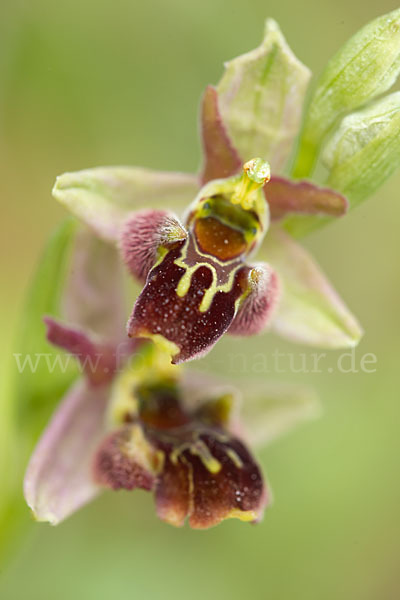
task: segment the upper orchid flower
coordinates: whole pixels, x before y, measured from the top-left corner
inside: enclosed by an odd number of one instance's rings
[[[399,163],[396,141],[400,127],[400,101],[397,93],[346,116],[389,88],[398,72],[400,45],[395,34],[400,15],[399,9],[375,21],[355,35],[327,65],[306,112],[293,171],[295,178],[309,176],[326,139],[341,119],[345,117],[321,157],[328,169],[328,188],[307,180],[294,181],[279,174],[287,162],[294,142],[299,133],[305,95],[310,76],[309,70],[293,55],[275,22],[268,19],[264,40],[257,49],[227,63],[225,73],[216,88],[208,86],[202,100],[200,120],[204,158],[200,176],[159,172],[133,167],[109,167],[64,174],[58,178],[53,191],[55,197],[92,228],[101,238],[118,245],[131,272],[145,285],[135,305],[128,326],[128,335],[150,337],[168,349],[174,363],[181,362],[206,353],[224,332],[243,336],[260,332],[268,327],[291,340],[334,348],[357,345],[363,331],[307,251],[292,239],[341,215],[372,192]],[[351,95],[348,89],[355,77],[358,83]],[[255,251],[261,263],[248,263]],[[359,80],[359,73],[368,64],[368,73]],[[269,176],[266,159],[272,169],[269,183],[262,189]]]
[[[136,303],[128,325],[128,332],[131,337],[148,337],[168,348],[175,364],[206,353],[225,331],[245,335],[257,333],[265,326],[276,304],[278,291],[276,274],[268,265],[247,266],[245,259],[261,242],[268,226],[268,208],[261,188],[270,178],[269,165],[260,159],[253,159],[244,165],[244,175],[223,180],[214,180],[205,186],[188,209],[184,227],[173,215],[160,211],[142,211],[128,220],[122,234],[122,253],[133,274],[143,279],[147,276],[146,284]]]

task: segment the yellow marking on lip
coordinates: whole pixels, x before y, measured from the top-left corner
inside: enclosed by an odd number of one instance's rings
[[[187,466],[188,472],[188,514],[190,517],[194,511],[194,484],[193,467],[191,463],[187,460],[185,456],[182,456],[181,459],[183,463]]]
[[[160,450],[155,450],[153,446],[149,443],[144,434],[142,428],[138,425],[133,425],[131,432],[131,439],[125,444],[124,449],[128,456],[135,460],[140,466],[154,475],[158,475],[162,471],[165,458],[164,452]]]
[[[193,275],[194,271],[193,267],[188,267],[187,265],[183,265],[179,264],[178,259],[174,262],[179,266],[183,266],[186,270],[185,274],[181,278],[176,289],[176,292],[179,297],[184,297],[188,292],[190,287],[192,275]]]
[[[201,461],[204,467],[212,474],[217,474],[222,468],[221,464],[212,454],[204,442],[197,436],[197,440],[193,442],[184,442],[170,453],[170,459],[173,465],[177,465],[179,459],[187,461],[183,455],[184,451],[188,450],[193,456],[197,456]]]
[[[217,474],[221,470],[222,466],[220,462],[213,456],[208,448],[202,440],[198,440],[191,446],[190,450],[191,454],[199,457],[204,466],[209,472],[213,474]]]
[[[160,349],[168,355],[172,357],[176,356],[180,351],[179,346],[172,341],[168,339],[164,336],[160,334],[155,334],[150,332],[146,329],[141,329],[135,332],[135,337],[151,339]]]
[[[224,262],[220,261],[214,256],[201,252],[196,241],[194,234],[192,232],[191,237],[195,247],[196,253],[210,261],[198,262],[190,267],[186,262],[189,243],[189,236],[187,241],[184,245],[181,250],[180,256],[174,260],[174,264],[186,271],[179,281],[175,291],[179,298],[183,298],[188,292],[190,288],[192,277],[196,270],[204,266],[210,269],[212,273],[212,282],[210,286],[205,292],[199,307],[199,311],[203,313],[208,311],[215,295],[218,291],[227,292],[231,292],[235,277],[238,270],[244,264],[239,262],[237,258]],[[231,269],[228,276],[228,279],[225,284],[217,284],[218,278],[216,268],[211,262],[215,262],[221,266],[226,267],[237,262],[237,266]],[[143,337],[150,337],[148,334]],[[236,302],[235,307],[239,306]]]
[[[238,264],[238,266],[230,271],[227,282],[224,284],[217,284],[217,274],[216,269],[211,263],[199,263],[190,267],[182,261],[182,257],[175,260],[175,264],[186,269],[186,273],[182,277],[177,286],[176,292],[179,297],[183,297],[189,292],[192,277],[196,270],[204,265],[212,271],[212,282],[209,288],[205,290],[205,292],[200,304],[199,309],[200,312],[207,312],[210,307],[215,294],[219,291],[226,292],[230,292],[232,289],[237,270],[243,266],[242,264]]]
[[[226,447],[225,452],[227,455],[232,461],[238,469],[244,468],[243,467],[243,462],[240,458],[238,454],[231,448],[227,448]]]
[[[255,511],[243,511],[239,509],[235,508],[230,510],[228,514],[225,517],[225,519],[232,518],[237,518],[242,521],[246,522],[250,522],[258,520],[258,516]]]

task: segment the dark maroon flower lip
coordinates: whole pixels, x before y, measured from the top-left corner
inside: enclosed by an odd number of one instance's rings
[[[229,327],[234,319],[236,311],[235,303],[243,294],[247,286],[247,276],[249,269],[244,265],[237,269],[230,291],[216,291],[207,310],[201,310],[207,292],[213,285],[213,271],[207,264],[198,265],[191,278],[189,290],[182,296],[178,295],[178,287],[186,273],[185,268],[178,266],[177,261],[181,255],[181,249],[177,248],[168,252],[161,264],[155,267],[150,273],[146,284],[135,304],[133,313],[128,325],[128,332],[131,337],[149,337],[157,340],[157,336],[161,336],[170,343],[173,350],[173,363],[179,363],[200,356],[209,350]]]
[[[226,426],[225,398],[221,398],[204,404],[193,413],[188,413],[177,398],[178,388],[168,387],[146,390],[146,399],[133,422],[123,426],[110,434],[104,439],[96,453],[93,467],[95,480],[101,485],[115,490],[140,488],[154,493],[157,513],[161,519],[176,526],[182,526],[187,518],[191,527],[201,529],[213,526],[227,518],[234,517],[246,521],[258,521],[262,516],[268,497],[260,468],[246,446],[236,437],[231,434]]]

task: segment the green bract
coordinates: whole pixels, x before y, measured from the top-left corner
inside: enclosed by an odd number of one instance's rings
[[[58,229],[49,240],[30,286],[19,328],[6,389],[9,400],[9,417],[2,447],[2,492],[0,500],[0,561],[7,546],[14,544],[28,523],[26,508],[23,503],[21,491],[21,472],[25,465],[27,457],[44,424],[66,389],[76,375],[76,370],[73,365],[64,371],[57,369],[50,375],[48,366],[56,359],[57,351],[47,342],[42,318],[45,313],[58,313],[72,243],[75,236],[77,225],[72,219],[67,219]],[[7,420],[7,414],[3,414],[3,420]],[[12,456],[12,468],[10,468],[10,456]],[[37,361],[38,355],[44,359]]]
[[[69,384],[76,375],[75,368],[64,371],[57,367],[49,378],[49,366],[56,357],[57,353],[52,345],[48,343],[45,337],[45,328],[42,319],[45,314],[59,314],[61,298],[67,274],[67,267],[78,224],[69,218],[58,229],[51,238],[42,255],[40,263],[31,283],[25,310],[23,316],[14,355],[16,359],[13,394],[15,398],[14,406],[20,426],[25,427],[29,424],[31,439],[35,438],[43,423]]]
[[[347,42],[329,62],[319,80],[307,112],[296,162],[293,172],[295,177],[305,177],[311,173],[321,145],[326,135],[339,118],[354,110],[388,90],[395,81],[400,69],[400,8],[390,13],[379,17],[364,27]]]

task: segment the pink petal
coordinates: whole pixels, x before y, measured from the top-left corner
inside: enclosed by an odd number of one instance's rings
[[[142,445],[150,447],[142,434],[140,443],[135,443],[132,436],[133,426],[127,426],[108,435],[103,441],[97,451],[94,459],[93,468],[93,473],[96,480],[100,485],[115,490],[123,489],[132,490],[136,488],[140,488],[149,491],[153,489],[155,478],[154,467],[143,460],[144,453]],[[139,427],[135,426],[137,431],[141,431]]]
[[[212,86],[207,86],[202,100],[201,113],[201,131],[204,159],[204,163],[201,178],[203,184],[210,180],[228,177],[239,171],[241,167],[241,161],[239,156],[231,141],[223,123],[219,110],[218,103],[218,95],[216,89]]]
[[[273,176],[264,190],[270,209],[271,218],[275,220],[280,219],[291,213],[298,213],[308,215],[318,215],[341,216],[346,213],[348,206],[346,198],[334,190],[327,188],[322,188],[309,181],[295,181],[287,179],[283,177]]]
[[[47,327],[47,337],[48,341],[57,346],[76,356],[91,384],[96,386],[106,383],[112,379],[119,363],[118,358],[118,349],[113,345],[97,342],[94,341],[88,334],[81,330],[67,326],[49,317],[45,317],[44,321]],[[125,352],[130,354],[133,350],[132,341],[128,341],[125,348]]]
[[[39,441],[29,462],[24,481],[24,495],[37,520],[57,524],[93,498],[98,494],[99,488],[92,480],[92,464],[94,453],[104,433],[104,421],[109,391],[109,386],[91,388],[83,381],[79,381],[70,390],[55,413],[50,423]]]
[[[174,215],[166,211],[156,210],[143,210],[133,214],[126,222],[122,229],[120,241],[120,248],[123,259],[132,274],[141,282],[145,282],[148,273],[155,263],[157,259],[157,253],[160,246],[164,246],[168,247],[172,244],[186,239],[187,233],[184,227]]]
[[[279,279],[276,273],[269,265],[260,263],[252,271],[249,278],[252,282],[252,291],[244,301],[230,327],[228,333],[235,335],[246,336],[255,335],[262,332],[269,324],[278,304],[280,293]]]

